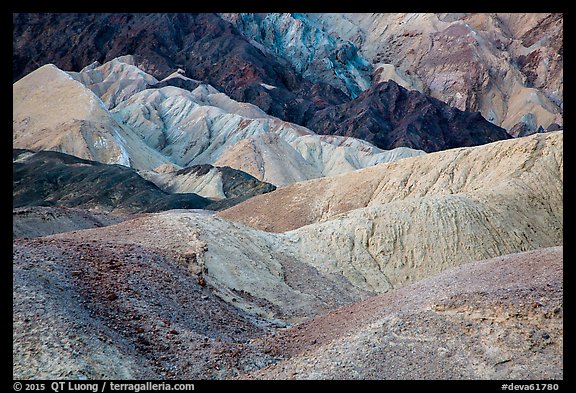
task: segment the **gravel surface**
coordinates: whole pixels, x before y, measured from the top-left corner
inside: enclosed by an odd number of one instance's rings
[[[553,247],[471,263],[417,283],[337,310],[294,327],[257,340],[264,351],[283,358],[281,362],[240,377],[263,379],[563,379],[563,247]]]
[[[65,239],[38,238],[29,240],[19,239],[14,241],[13,310],[13,378],[18,379],[98,378],[203,379],[222,378],[262,367],[270,361],[269,356],[253,350],[248,340],[270,331],[270,324],[246,314],[226,304],[197,282],[194,276],[183,267],[141,246],[100,242],[88,243]]]

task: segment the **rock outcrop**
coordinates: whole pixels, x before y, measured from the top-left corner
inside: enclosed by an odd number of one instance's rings
[[[363,139],[383,149],[391,149],[399,147],[407,147],[431,152],[458,147],[479,145],[512,137],[505,130],[489,122],[478,113],[465,112],[416,91],[408,91],[393,81],[378,83],[362,93],[356,99],[343,104],[317,111],[307,124],[310,129],[322,134],[344,135]]]
[[[541,127],[545,129],[554,122],[562,125],[563,101],[563,15],[551,13],[466,13],[436,14],[432,13],[338,14],[306,14],[324,30],[356,44],[360,54],[372,63],[375,83],[392,79],[407,88],[415,89],[439,99],[462,110],[481,112],[485,118],[508,130],[518,124],[524,124],[534,131]]]
[[[288,142],[276,134],[261,134],[241,141],[227,150],[216,162],[217,165],[226,165],[243,170],[259,179],[272,183],[278,186],[284,186],[295,182],[350,172],[355,170],[372,166],[377,164],[425,154],[423,151],[404,147],[397,148],[390,150],[382,150],[360,139],[327,135],[301,135]]]
[[[244,13],[240,14],[219,14],[226,20],[230,22],[246,37],[266,53],[270,53],[286,61],[300,74],[305,78],[313,82],[322,82],[339,89],[351,98],[355,98],[372,84],[371,77],[371,64],[356,53],[358,49],[351,42],[347,42],[323,30],[317,26],[308,18],[301,14],[278,13],[258,14]]]

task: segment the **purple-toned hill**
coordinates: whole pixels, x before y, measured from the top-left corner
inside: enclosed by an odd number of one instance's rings
[[[410,91],[391,81],[377,83],[354,100],[317,111],[306,126],[317,133],[357,137],[370,142],[383,149],[391,149],[402,146],[420,149],[429,152],[467,146],[474,146],[511,138],[505,130],[488,121],[478,112],[466,112],[450,106],[443,102],[414,90]]]

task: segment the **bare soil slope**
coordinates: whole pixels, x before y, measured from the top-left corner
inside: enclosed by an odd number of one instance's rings
[[[404,159],[343,175],[297,183],[257,197],[219,213],[220,217],[233,220],[268,231],[283,232],[297,257],[324,272],[339,272],[355,285],[369,291],[382,292],[399,287],[463,263],[524,251],[563,244],[563,133],[554,132],[490,144],[474,148],[462,148]]]
[[[502,197],[512,196],[518,199],[526,199],[529,193],[541,193],[548,199],[561,195],[563,159],[563,132],[555,132],[506,141],[497,142],[477,147],[453,149],[382,164],[350,173],[293,184],[268,194],[259,196],[219,213],[221,217],[243,223],[250,226],[272,232],[282,232],[318,222],[330,220],[340,214],[356,209],[379,206],[401,201],[444,195],[483,196],[491,203],[496,202],[491,194],[498,194]],[[561,205],[561,199],[554,202]]]
[[[70,235],[66,238],[18,239],[14,241],[13,266],[13,378],[18,379],[204,379],[222,378],[261,367],[270,361],[267,355],[255,352],[248,340],[269,331],[269,324],[228,305],[199,283],[186,268],[143,246],[132,244],[119,244],[111,241],[87,242]]]
[[[273,321],[278,320],[294,323],[326,312],[337,307],[363,299],[372,293],[356,287],[338,272],[322,272],[307,263],[306,258],[297,258],[292,244],[282,235],[270,234],[216,217],[211,212],[199,210],[174,210],[156,214],[145,214],[113,226],[54,235],[58,239],[67,239],[85,243],[88,247],[104,243],[114,248],[126,245],[139,245],[169,258],[173,263],[181,265],[188,269],[194,281],[204,282],[211,290],[230,304],[247,312]]]
[[[219,299],[210,286],[204,286],[185,268],[154,249],[134,243],[90,240],[69,234],[35,239],[14,240],[13,277],[13,378],[18,379],[253,379],[563,379],[563,321],[562,246],[471,263],[406,287],[344,307],[289,328],[249,315]]]
[[[563,379],[563,247],[553,247],[471,263],[400,289],[340,309],[258,341],[265,350],[284,360],[243,377],[262,379],[532,379]]]

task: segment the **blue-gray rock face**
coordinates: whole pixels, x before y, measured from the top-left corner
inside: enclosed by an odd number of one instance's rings
[[[371,84],[372,64],[358,54],[358,49],[353,43],[343,40],[335,35],[330,35],[307,17],[301,14],[273,13],[263,15],[242,13],[240,14],[221,14],[222,17],[230,22],[246,37],[265,52],[273,53],[289,63],[298,73],[313,82],[323,82],[339,89],[352,98],[356,98],[360,92],[366,90]]]

